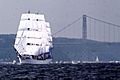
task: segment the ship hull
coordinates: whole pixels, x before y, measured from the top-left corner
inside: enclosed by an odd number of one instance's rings
[[[53,60],[51,59],[41,60],[29,59],[25,59],[23,60],[19,57],[20,64],[48,64]]]

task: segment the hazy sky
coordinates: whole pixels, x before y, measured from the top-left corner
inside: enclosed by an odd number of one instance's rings
[[[86,14],[93,17],[104,20],[110,22],[120,25],[120,0],[0,0],[0,34],[12,34],[17,32],[17,30],[19,23],[20,18],[22,13],[27,12],[29,11],[27,10],[31,10],[31,12],[35,12],[44,13],[45,15],[46,20],[50,22],[52,29],[52,31],[53,33],[57,31],[66,25],[70,23],[76,19],[80,17],[84,14]],[[61,34],[63,34],[62,32]]]

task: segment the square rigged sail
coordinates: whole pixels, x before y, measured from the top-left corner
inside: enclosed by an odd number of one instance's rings
[[[45,16],[41,14],[37,14],[25,13],[27,14],[22,14],[19,26],[16,37],[14,46],[17,51],[19,55],[23,56],[24,55],[30,55],[35,56],[40,55],[45,53],[49,53],[51,48],[53,47],[52,42],[52,37],[51,30],[49,22],[46,22],[44,17]]]

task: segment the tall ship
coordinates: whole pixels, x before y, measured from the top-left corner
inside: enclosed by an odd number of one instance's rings
[[[16,51],[18,59],[19,59],[20,63],[37,64],[49,64],[51,62],[52,58],[52,51],[51,51],[53,47],[52,41],[52,37],[51,30],[49,22],[47,22],[46,23],[45,18],[43,14],[33,13],[27,12],[29,13],[22,14],[20,22],[17,33],[15,41],[14,47]]]

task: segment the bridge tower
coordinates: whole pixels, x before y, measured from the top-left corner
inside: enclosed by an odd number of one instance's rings
[[[85,15],[83,15],[83,19],[82,32],[82,39],[85,39],[83,40],[87,39],[87,18],[86,20],[87,16]]]

